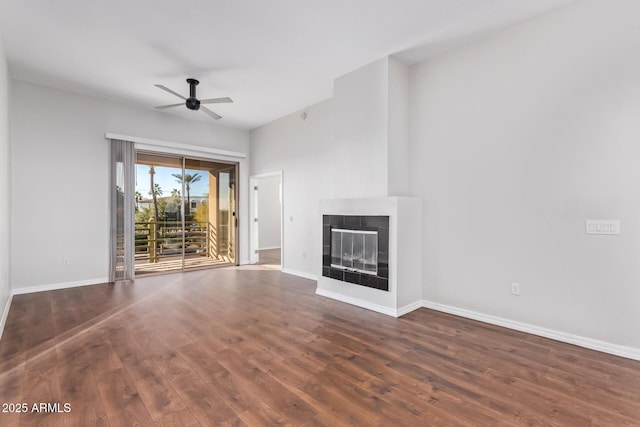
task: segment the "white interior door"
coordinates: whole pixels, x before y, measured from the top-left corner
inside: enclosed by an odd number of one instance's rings
[[[259,250],[280,248],[280,265],[283,266],[284,256],[284,237],[283,220],[284,214],[283,191],[283,175],[281,171],[250,176],[250,222],[251,226],[250,245],[250,263],[260,263]],[[260,207],[260,203],[266,203],[264,209]],[[261,195],[261,183],[264,187],[263,190]]]

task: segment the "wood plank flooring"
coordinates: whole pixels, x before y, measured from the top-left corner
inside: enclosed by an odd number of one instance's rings
[[[0,413],[0,426],[207,426],[211,425],[374,426],[488,426],[517,425],[582,426],[595,425],[640,426],[640,362],[616,357],[534,336],[421,308],[399,320],[315,295],[315,283],[264,267],[250,266],[196,271],[142,278],[128,284],[106,284],[14,297],[4,336],[0,342],[0,403],[27,403],[27,413]],[[59,403],[58,411],[31,411],[34,403]],[[72,411],[65,413],[63,404],[69,403]]]
[[[275,249],[267,249],[259,250],[259,265],[281,265],[281,251],[280,247]]]
[[[168,258],[161,258],[158,263],[150,263],[143,261],[137,261],[135,267],[136,276],[152,273],[159,273],[182,270],[183,266],[182,259],[178,257],[172,257]],[[200,256],[191,256],[184,259],[184,269],[192,269],[212,267],[216,266],[233,265],[228,258],[217,259],[215,258]]]

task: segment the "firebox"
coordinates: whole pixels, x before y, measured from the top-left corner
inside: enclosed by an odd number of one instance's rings
[[[331,229],[331,267],[341,269],[347,271],[352,271],[367,274],[377,275],[377,246],[378,232],[367,230]]]
[[[389,290],[388,278],[389,238],[389,216],[382,216],[323,215],[323,276],[355,284],[387,291]]]

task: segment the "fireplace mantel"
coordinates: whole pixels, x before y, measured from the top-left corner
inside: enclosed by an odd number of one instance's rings
[[[327,225],[330,221],[329,217],[388,217],[388,228],[383,232],[388,233],[388,275],[388,287],[370,287],[357,283],[365,280],[346,280],[339,274],[331,277],[331,272],[336,273],[336,268],[327,269],[327,248],[323,247],[322,253],[325,258],[319,261],[319,268],[317,294],[335,299],[396,317],[400,316],[420,307],[422,296],[422,251],[421,247],[422,221],[422,204],[420,199],[405,197],[384,197],[380,198],[345,199],[320,200],[319,220],[321,236],[320,242],[327,242],[325,234],[331,229]],[[362,273],[363,279],[370,279],[366,274]],[[344,272],[355,278],[354,273]],[[377,229],[364,226],[361,229]]]

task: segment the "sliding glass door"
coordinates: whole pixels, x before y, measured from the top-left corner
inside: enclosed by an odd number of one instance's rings
[[[236,265],[235,245],[237,232],[236,191],[236,181],[237,165],[214,161],[143,152],[138,152],[136,162],[135,275],[226,265]]]

